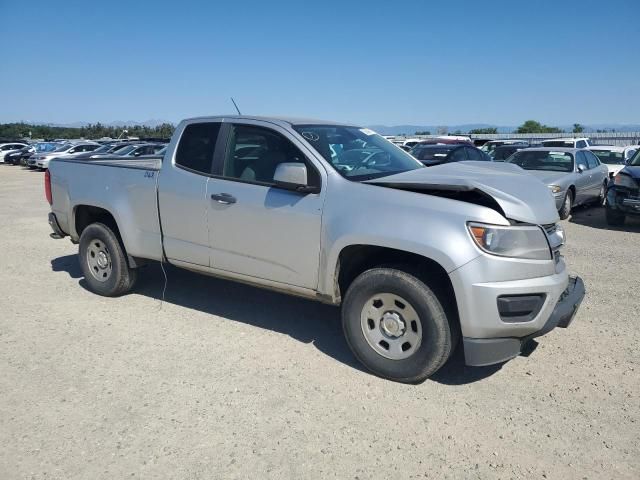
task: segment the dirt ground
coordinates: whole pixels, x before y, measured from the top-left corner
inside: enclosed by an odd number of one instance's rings
[[[0,166],[0,479],[224,478],[359,479],[452,478],[640,479],[640,307],[638,302],[640,221],[614,231],[605,225],[602,208],[579,209],[567,223],[568,245],[564,252],[571,271],[583,277],[589,292],[571,328],[555,331],[540,339],[539,348],[528,358],[520,357],[500,367],[465,368],[459,354],[432,379],[413,387],[379,379],[360,368],[343,339],[336,308],[169,268],[165,303],[159,301],[163,285],[162,272],[156,265],[145,268],[134,293],[114,300],[91,294],[84,286],[74,247],[69,241],[50,239],[42,173],[8,165]]]

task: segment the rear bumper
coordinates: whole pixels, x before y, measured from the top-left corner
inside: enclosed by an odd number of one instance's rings
[[[568,285],[542,328],[528,335],[521,337],[483,338],[463,338],[464,351],[466,364],[472,366],[484,366],[504,362],[520,355],[528,342],[534,338],[544,335],[557,327],[566,328],[571,324],[580,306],[585,295],[584,283],[580,277],[570,277]]]
[[[48,215],[48,222],[53,231],[50,237],[58,239],[63,238],[68,235],[61,229],[56,216],[52,211]]]

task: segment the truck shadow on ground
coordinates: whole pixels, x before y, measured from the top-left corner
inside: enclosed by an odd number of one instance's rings
[[[605,208],[601,207],[580,207],[576,207],[572,212],[569,222],[587,227],[606,230],[628,232],[633,232],[640,233],[640,217],[632,216],[627,216],[626,219],[625,225],[620,227],[607,225],[605,214]]]
[[[343,336],[339,308],[308,300],[250,286],[206,276],[165,265],[168,279],[164,302],[200,311],[245,324],[285,334],[303,343],[313,343],[318,350],[340,362],[360,371],[368,373],[352,354]],[[502,365],[472,368],[465,366],[461,345],[447,364],[429,380],[448,385],[461,385],[479,381],[497,372]],[[153,263],[141,269],[134,293],[156,299],[161,299],[164,284],[164,277],[159,264]],[[87,289],[76,255],[68,255],[52,260],[51,264],[53,272],[66,272],[72,279],[80,279],[79,284]]]

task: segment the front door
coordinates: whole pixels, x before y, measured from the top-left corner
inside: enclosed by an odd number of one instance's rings
[[[285,162],[305,163],[311,182],[321,183],[320,169],[301,151],[305,147],[284,130],[257,122],[230,124],[225,155],[220,157],[220,164],[214,168],[216,174],[207,185],[209,237],[211,252],[210,267],[246,276],[311,289],[317,288],[320,248],[321,222],[324,188],[318,193],[300,193],[275,186],[273,177],[278,164]]]

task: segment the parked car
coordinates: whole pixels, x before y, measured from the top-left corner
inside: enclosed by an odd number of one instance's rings
[[[638,150],[633,157],[629,160],[627,165],[619,171],[608,185],[605,206],[606,220],[609,225],[616,226],[620,226],[624,225],[627,216],[640,216],[640,150]]]
[[[5,155],[16,151],[21,149],[29,144],[23,143],[13,142],[11,143],[4,143],[0,144],[0,163],[4,163]]]
[[[48,219],[56,237],[79,242],[79,260],[88,288],[99,295],[114,296],[129,292],[135,282],[137,270],[146,260],[165,261],[176,266],[341,306],[344,333],[356,357],[375,374],[402,382],[420,382],[437,371],[452,354],[461,332],[465,358],[468,365],[489,365],[517,357],[531,339],[571,323],[585,293],[581,279],[569,277],[560,252],[565,239],[549,189],[513,164],[478,162],[428,168],[369,129],[315,121],[239,116],[193,118],[179,123],[164,159],[143,156],[136,162],[114,158],[91,163],[62,158],[54,159],[45,175],[45,192],[52,209]],[[360,163],[344,168],[343,154],[355,147],[379,152]]]
[[[144,143],[142,144],[138,144],[130,145],[124,148],[117,150],[112,154],[122,157],[138,157],[144,155],[153,155],[166,146],[165,144],[155,143]]]
[[[568,218],[573,207],[577,205],[593,202],[603,203],[606,191],[608,175],[608,170],[591,151],[572,148],[547,148],[543,147],[526,149],[516,152],[509,158],[508,162],[519,166],[538,178],[548,186],[554,196],[561,220]]]
[[[4,156],[4,163],[9,164],[15,165],[19,165],[22,157],[25,154],[29,154],[35,152],[35,148],[31,145],[27,145],[17,150],[7,152]]]
[[[603,164],[606,164],[609,170],[609,175],[611,178],[616,175],[640,148],[639,146],[628,146],[624,147],[612,146],[593,146],[589,148],[599,159]]]
[[[492,159],[479,149],[468,144],[436,144],[422,143],[415,146],[410,153],[423,164],[426,166],[433,166],[448,163],[471,160],[480,161],[489,161]]]
[[[81,153],[75,156],[75,159],[79,159],[96,158],[100,156],[109,156],[118,155],[118,152],[130,146],[139,144],[139,140],[134,142],[118,142],[106,143],[102,145],[98,148],[92,151]]]
[[[39,142],[31,146],[34,150],[29,150],[25,152],[21,155],[20,161],[20,165],[27,166],[30,158],[34,155],[41,153],[47,153],[52,151],[60,147],[61,143],[51,142]]]
[[[593,146],[593,145],[590,139],[586,137],[580,137],[578,138],[557,138],[545,140],[544,139],[541,143],[543,147],[552,147],[575,148],[579,149],[582,148],[587,148]]]
[[[487,154],[491,156],[494,150],[500,146],[509,145],[518,145],[529,146],[528,142],[524,140],[516,139],[503,139],[499,140],[491,140],[484,143],[480,149]]]
[[[100,147],[100,144],[93,142],[86,142],[82,142],[63,144],[58,148],[50,152],[36,154],[29,159],[29,167],[47,169],[49,165],[50,160],[54,158],[74,156],[86,152],[93,151]]]
[[[525,143],[519,144],[508,144],[499,146],[494,149],[489,154],[493,161],[498,161],[502,162],[505,161],[514,153],[529,147],[529,145]]]

